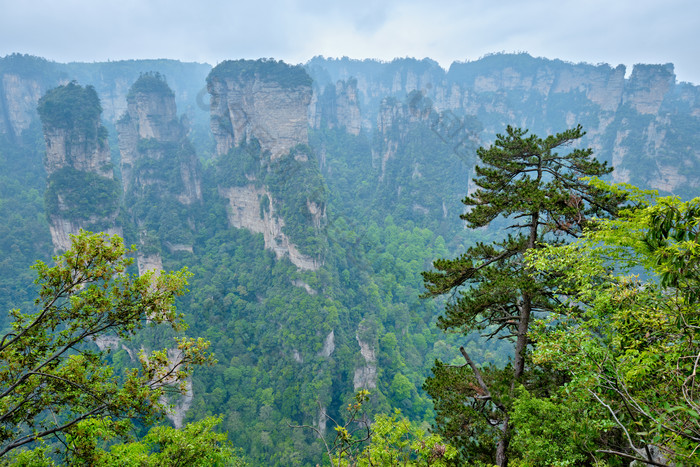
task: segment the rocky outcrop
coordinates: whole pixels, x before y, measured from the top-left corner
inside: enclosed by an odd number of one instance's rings
[[[565,69],[560,72],[551,90],[552,93],[565,93],[580,92],[585,94],[586,98],[605,112],[615,111],[620,104],[625,86],[625,66],[619,65],[613,69],[607,66],[591,66],[578,64]]]
[[[675,83],[674,66],[670,63],[665,65],[635,65],[625,90],[622,102],[623,104],[627,103],[640,114],[648,114],[657,115],[664,100]]]
[[[304,211],[300,221],[311,223],[314,230],[319,233],[325,214],[325,205],[316,198],[323,190],[322,184],[318,185],[318,193],[306,186],[306,176],[317,169],[308,149],[308,107],[311,100],[311,79],[302,67],[290,66],[280,62],[262,60],[254,61],[239,60],[224,62],[213,69],[206,81],[211,97],[211,128],[216,141],[218,160],[226,158],[237,161],[228,164],[228,173],[219,184],[219,194],[228,200],[230,226],[264,234],[265,248],[274,251],[277,258],[287,257],[301,270],[317,270],[322,260],[302,253],[285,231],[286,224],[290,221],[282,216],[284,203],[290,203],[297,185],[313,192],[303,205],[293,207],[292,212]],[[243,159],[235,159],[232,153],[246,153]],[[254,160],[253,166],[243,160]]]
[[[113,176],[106,130],[100,121],[101,109],[99,100],[93,88],[79,86],[75,81],[48,91],[39,101],[38,109],[42,121],[46,146],[45,167],[48,175],[46,201],[52,241],[56,250],[67,250],[70,245],[69,234],[77,234],[80,229],[120,234],[122,230],[114,225],[119,212],[119,194],[118,183]]]
[[[360,112],[357,85],[357,80],[351,79],[347,81],[338,80],[334,86],[328,85],[322,95],[316,90],[313,95],[309,110],[309,125],[314,128],[343,128],[347,132],[353,135],[359,135],[362,128],[362,116]]]
[[[320,406],[319,409],[317,426],[320,434],[323,438],[327,430],[327,425],[329,417],[327,413],[327,408],[323,406]]]
[[[132,86],[128,92],[126,113],[117,121],[123,188],[128,212],[137,228],[140,246],[137,259],[140,272],[162,269],[161,251],[164,247],[171,252],[180,251],[192,252],[192,238],[195,218],[187,211],[202,201],[201,184],[197,157],[186,136],[186,126],[178,119],[174,94],[160,74],[148,73],[142,75]],[[176,228],[166,228],[163,222],[173,222]]]
[[[291,262],[303,270],[315,270],[319,268],[320,260],[301,254],[296,246],[290,242],[289,237],[282,231],[285,224],[283,219],[277,215],[275,203],[270,192],[263,188],[259,188],[252,184],[244,187],[237,187],[219,188],[219,194],[230,202],[228,212],[230,226],[237,228],[244,228],[256,233],[263,233],[265,248],[272,250],[278,259],[288,256]],[[261,207],[265,199],[269,200],[269,209]]]
[[[328,358],[331,356],[335,349],[335,335],[334,330],[331,330],[324,341],[323,347],[319,354],[321,356]]]
[[[167,418],[171,421],[176,429],[180,429],[184,424],[184,419],[188,410],[191,406],[194,398],[191,375],[184,380],[184,391],[174,397],[162,396],[162,401],[169,407],[166,413]],[[168,366],[165,371],[171,372],[182,362],[183,354],[181,350],[176,348],[167,349],[167,354]],[[172,381],[164,381],[165,384],[177,384],[179,381],[175,371]]]
[[[158,272],[163,271],[162,256],[158,253],[145,254],[139,252],[137,255],[137,263],[138,271],[139,275],[142,275],[149,271],[154,271]]]
[[[352,134],[359,127],[369,131],[375,128],[378,109],[382,100],[387,97],[397,97],[402,98],[413,91],[430,89],[444,79],[444,70],[434,60],[397,59],[389,63],[378,62],[374,60],[328,59],[317,57],[307,63],[306,68],[314,79],[314,100],[310,108],[309,123],[313,128],[340,127],[345,126]]]
[[[291,67],[281,62],[257,60],[253,61],[240,60],[223,62],[214,69],[207,79],[207,88],[211,96],[211,129],[216,141],[218,154],[225,154],[233,147],[253,138],[259,141],[263,151],[269,151],[272,160],[288,153],[296,145],[308,143],[307,121],[308,117],[308,107],[311,101],[311,80],[301,67]]]
[[[5,73],[0,75],[0,133],[4,133],[16,138],[21,135],[23,131],[27,129],[36,117],[36,106],[44,91],[43,87],[38,80],[23,78],[17,74],[11,73]]]
[[[123,115],[127,112],[128,104],[127,95],[133,80],[121,75],[115,79],[111,79],[108,83],[102,83],[98,92],[103,106],[103,117],[106,121],[115,122]]]
[[[458,118],[469,117],[480,121],[479,144],[487,145],[508,125],[527,128],[538,135],[551,134],[580,123],[588,133],[580,145],[593,148],[597,158],[613,163],[615,180],[626,181],[648,188],[655,187],[665,192],[691,196],[700,182],[688,174],[700,171],[700,153],[692,135],[700,133],[700,87],[676,82],[672,65],[635,65],[627,79],[625,66],[578,64],[532,57],[526,54],[495,54],[471,62],[455,63],[446,71],[426,60],[401,59],[386,63],[364,60],[313,58],[306,67],[314,78],[315,108],[310,115],[310,124],[317,128],[331,127],[332,120],[322,116],[339,114],[349,108],[344,100],[326,97],[339,81],[356,82],[356,99],[363,128],[385,134],[388,126],[406,118],[395,113],[403,106],[409,106],[416,91],[431,101],[437,116],[449,112]],[[385,165],[399,149],[386,142],[376,157],[377,164]],[[383,180],[385,169],[378,176]]]
[[[67,218],[59,214],[49,214],[48,218],[49,222],[49,229],[51,236],[53,246],[55,251],[60,252],[66,251],[71,247],[72,241],[70,235],[77,235],[81,229],[88,230],[97,230],[94,226],[102,226],[101,231],[109,235],[117,235],[122,236],[123,232],[120,226],[112,225],[108,225],[115,221],[116,216],[110,216],[106,219],[96,216],[87,219],[73,220]]]
[[[136,81],[129,92],[127,99],[127,110],[117,123],[123,182],[125,192],[129,191],[136,182],[141,190],[144,185],[160,183],[171,174],[150,172],[146,174],[133,172],[137,165],[144,165],[150,160],[163,162],[174,171],[178,171],[182,183],[173,194],[183,204],[192,204],[201,200],[201,184],[198,174],[197,159],[186,138],[186,129],[178,118],[174,95],[162,77],[157,74],[144,74]],[[178,153],[188,153],[183,157],[178,157]]]
[[[192,382],[191,378],[188,378],[185,383],[185,393],[180,395],[180,396],[176,402],[169,401],[170,405],[166,412],[166,416],[173,424],[176,429],[182,428],[184,424],[184,420],[187,413],[192,404],[194,397],[192,389]]]
[[[354,390],[356,392],[360,389],[372,389],[376,388],[377,382],[377,375],[376,356],[374,347],[371,342],[363,340],[362,336],[366,330],[362,323],[360,323],[356,337],[360,350],[361,355],[364,361],[364,365],[360,366],[355,369],[353,380]]]
[[[62,74],[57,65],[42,58],[19,54],[16,53],[0,58],[0,134],[8,137],[10,141],[19,142],[23,132],[28,129],[37,119],[37,104],[47,90],[59,84],[66,84],[69,80]]]
[[[112,177],[112,170],[111,157],[108,143],[104,137],[98,139],[97,133],[104,129],[98,120],[89,132],[81,131],[75,131],[71,129],[50,127],[45,127],[44,132],[46,147],[45,167],[49,175],[62,169],[68,167],[84,172],[93,173],[103,177]]]

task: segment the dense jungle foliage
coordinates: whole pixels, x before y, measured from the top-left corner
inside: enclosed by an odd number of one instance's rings
[[[127,342],[98,357],[114,371],[137,368],[134,352],[167,348],[175,337],[197,337],[208,341],[216,362],[193,369],[191,396],[171,394],[167,402],[183,408],[183,428],[175,431],[166,417],[153,429],[134,419],[130,440],[121,438],[124,432],[91,422],[39,448],[25,461],[62,462],[55,449],[106,465],[125,457],[140,465],[157,465],[182,446],[195,446],[197,458],[238,465],[240,455],[251,465],[382,465],[400,461],[412,465],[495,464],[503,420],[499,404],[507,409],[509,428],[505,450],[509,465],[624,465],[633,459],[693,465],[698,444],[694,368],[697,316],[697,204],[608,185],[577,185],[588,197],[596,188],[631,198],[620,218],[603,222],[562,251],[546,248],[531,255],[518,248],[511,261],[490,269],[489,279],[518,270],[505,284],[516,308],[518,291],[547,296],[547,311],[534,313],[526,348],[516,348],[497,320],[484,326],[449,322],[450,295],[425,300],[424,274],[441,258],[462,258],[479,250],[486,259],[490,245],[509,245],[515,211],[466,228],[459,218],[473,178],[488,178],[486,172],[474,172],[478,142],[495,125],[506,128],[505,117],[494,110],[477,115],[440,111],[422,91],[389,98],[372,95],[378,110],[392,115],[391,124],[379,129],[363,123],[356,135],[330,120],[309,132],[309,142],[272,161],[254,137],[216,157],[208,127],[200,125],[203,110],[181,107],[193,124],[180,119],[182,138],[174,143],[140,138],[136,151],[142,156],[128,172],[139,183],[124,190],[115,126],[106,121],[116,178],[108,183],[85,172],[66,170],[47,179],[43,164],[44,140],[38,118],[18,134],[0,134],[0,308],[36,312],[37,286],[30,266],[37,258],[49,263],[53,251],[47,216],[61,212],[77,220],[116,211],[127,245],[135,244],[142,255],[159,255],[165,271],[189,270],[189,291],[174,301],[188,329],[145,326]],[[260,219],[273,209],[286,222],[282,230],[301,251],[320,260],[316,270],[302,270],[265,247],[263,235],[230,227],[229,206],[221,187],[264,187],[270,195],[259,198]],[[126,96],[133,83],[184,102],[185,90],[204,88],[205,66],[183,73],[179,63],[156,62],[100,64],[97,94],[112,77]],[[49,93],[42,103],[52,125],[69,128],[100,109],[87,86],[87,98],[69,99],[76,112],[61,110],[63,95]],[[576,216],[577,200],[559,193],[557,185],[542,196],[558,193],[540,240],[558,244]],[[304,68],[266,62],[226,62],[242,79],[262,68],[266,79],[310,85]],[[98,73],[85,64],[61,65],[15,57],[1,66],[22,63],[28,76],[56,76],[43,69],[61,69],[65,80]],[[382,82],[390,86],[394,72],[440,73],[436,62],[403,60],[382,67]],[[338,74],[351,62],[314,59],[306,68]],[[184,202],[187,175],[196,173],[201,183],[201,199]],[[548,101],[548,120],[565,121],[567,99]],[[649,124],[643,115],[622,109],[616,118],[629,127]],[[468,418],[451,409],[448,393],[470,401]],[[516,109],[541,105],[536,97],[506,95]],[[568,97],[584,106],[584,126],[598,121],[581,93]],[[688,116],[670,116],[678,125],[677,140],[687,144]],[[375,421],[372,439],[360,444],[361,434],[363,415]],[[315,225],[308,204],[321,205],[325,214]],[[472,285],[455,288],[456,297],[467,297],[478,288]],[[504,328],[517,336],[512,316],[503,312]],[[501,208],[527,201],[524,195],[497,203]],[[652,163],[641,156],[626,167],[630,170]],[[449,72],[451,81],[469,72],[457,67]],[[480,65],[497,70],[499,57]],[[478,98],[500,103],[501,93]],[[13,318],[3,315],[0,322],[7,331]],[[539,135],[551,134],[538,119]],[[505,164],[520,169],[531,160]],[[79,351],[97,352],[90,342]],[[60,208],[56,185],[64,189]],[[667,157],[681,157],[677,147]],[[36,416],[43,424],[49,411]],[[319,98],[331,99],[331,88]],[[479,333],[494,335],[486,342]]]

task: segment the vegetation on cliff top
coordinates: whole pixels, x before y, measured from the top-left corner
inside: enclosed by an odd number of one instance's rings
[[[133,99],[137,93],[162,95],[168,97],[175,97],[173,92],[167,83],[165,76],[164,76],[158,72],[148,72],[146,73],[142,73],[132,86],[127,95],[127,100]]]
[[[97,136],[100,125],[100,118],[102,111],[100,101],[94,88],[89,85],[82,87],[75,80],[69,83],[50,90],[39,100],[38,110],[42,123],[46,129],[60,129],[84,135],[87,140]]]
[[[53,81],[58,73],[61,77],[65,74],[59,71],[60,64],[38,57],[26,54],[14,53],[0,58],[0,73],[9,73],[16,74],[24,78],[37,79],[43,82]]]
[[[271,59],[259,59],[257,60],[230,60],[222,62],[214,68],[212,70],[207,78],[207,83],[210,87],[213,80],[228,78],[234,78],[240,81],[251,81],[257,78],[261,80],[275,82],[285,89],[300,87],[311,87],[312,79],[301,65],[289,65],[282,61],[278,61]]]

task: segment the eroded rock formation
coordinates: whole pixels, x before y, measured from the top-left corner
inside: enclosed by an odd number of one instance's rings
[[[244,147],[251,147],[252,167],[235,166],[228,169],[239,173],[219,182],[219,194],[229,201],[229,225],[263,234],[266,248],[273,250],[278,258],[287,256],[299,269],[316,270],[321,263],[316,254],[304,253],[287,232],[285,226],[290,227],[290,219],[286,219],[280,206],[292,202],[290,189],[302,188],[306,181],[300,174],[307,174],[309,168],[317,169],[308,154],[308,109],[311,99],[311,79],[303,68],[273,61],[260,60],[254,61],[239,60],[223,62],[213,69],[207,80],[207,87],[211,96],[211,128],[216,141],[217,156],[220,160],[232,156],[232,152]],[[306,216],[318,233],[325,214],[325,205],[319,199],[324,195],[319,184],[319,190],[314,190],[299,209],[308,211]]]
[[[45,168],[48,174],[46,200],[46,206],[54,248],[58,251],[66,251],[70,245],[69,234],[77,234],[80,229],[121,234],[121,229],[114,224],[119,212],[119,183],[114,179],[106,131],[101,122],[101,106],[96,93],[91,86],[83,87],[74,82],[49,90],[40,100],[38,109],[42,121],[46,146]]]
[[[357,366],[354,371],[353,384],[355,393],[361,389],[372,389],[376,388],[377,382],[377,362],[375,350],[375,344],[367,338],[367,325],[362,321],[357,328],[356,339],[360,348],[360,353],[364,361],[364,365]]]
[[[207,88],[211,96],[211,127],[217,143],[217,154],[224,154],[241,142],[255,138],[260,142],[263,151],[269,151],[272,160],[288,153],[296,145],[308,143],[307,119],[308,107],[311,101],[311,79],[301,67],[293,67],[280,62],[258,60],[254,61],[239,60],[223,62],[213,69],[207,80]]]
[[[192,251],[193,216],[187,212],[202,201],[198,161],[194,150],[186,137],[186,128],[177,115],[174,95],[162,76],[156,73],[148,73],[141,76],[132,86],[127,96],[127,110],[117,123],[124,195],[128,212],[137,230],[140,247],[137,259],[140,272],[162,269],[161,251],[164,247],[171,251]]]
[[[402,105],[410,105],[411,93],[418,92],[430,100],[437,114],[451,112],[459,118],[474,117],[483,125],[478,135],[480,144],[489,144],[508,124],[529,129],[539,135],[551,134],[580,123],[588,133],[581,144],[592,148],[599,159],[607,161],[615,167],[614,179],[690,197],[700,186],[700,177],[689,175],[700,172],[700,149],[696,144],[680,149],[675,142],[700,132],[700,87],[676,82],[673,65],[635,65],[627,79],[625,66],[577,64],[532,57],[526,54],[496,54],[471,62],[453,63],[447,72],[430,60],[398,59],[388,63],[342,59],[338,60],[315,58],[306,66],[314,78],[314,107],[310,115],[310,124],[316,128],[333,127],[334,119],[319,117],[348,114],[359,107],[363,127],[382,129],[382,122],[397,120],[387,117],[386,97],[395,99]],[[341,93],[328,91],[339,82],[356,82],[356,103],[339,98]],[[392,158],[391,146],[386,146],[381,158]]]

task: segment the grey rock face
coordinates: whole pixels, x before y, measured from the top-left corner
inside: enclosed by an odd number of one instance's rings
[[[71,167],[80,171],[94,173],[104,177],[112,178],[112,174],[110,150],[107,141],[98,141],[97,137],[88,135],[83,132],[57,128],[45,128],[44,133],[46,145],[46,152],[45,167],[49,176],[64,167]],[[98,121],[94,123],[95,134],[102,123]]]
[[[47,195],[50,200],[47,207],[50,230],[54,247],[58,251],[66,251],[70,246],[70,235],[78,233],[82,229],[121,235],[121,228],[114,224],[119,213],[118,194],[114,192],[117,186],[112,169],[110,152],[105,130],[100,119],[99,99],[91,88],[83,88],[74,82],[51,90],[42,99],[45,111],[41,115],[46,146],[45,166],[48,177]],[[57,109],[57,104],[63,108]]]
[[[657,188],[663,192],[691,196],[700,186],[700,148],[693,135],[700,134],[700,86],[676,82],[672,65],[635,65],[627,79],[625,66],[577,64],[532,57],[526,54],[496,54],[472,62],[454,63],[447,72],[425,60],[399,59],[389,63],[350,60],[314,59],[307,66],[314,79],[314,108],[310,114],[310,124],[316,128],[333,127],[333,119],[322,119],[320,115],[340,115],[352,108],[342,99],[334,96],[333,109],[328,109],[329,99],[324,99],[324,92],[340,80],[356,82],[357,107],[364,128],[384,133],[387,125],[400,120],[401,115],[391,115],[411,99],[411,93],[417,91],[431,101],[435,112],[449,112],[459,117],[475,117],[484,125],[479,135],[480,145],[487,145],[508,125],[526,128],[539,135],[551,134],[580,123],[588,133],[580,145],[593,148],[595,156],[612,164],[614,181],[628,182],[647,188]],[[376,158],[379,162],[392,157],[390,148]],[[387,98],[396,100],[396,105],[386,105]]]
[[[23,78],[16,74],[10,73],[5,73],[0,76],[0,89],[3,93],[0,97],[0,133],[9,134],[13,136],[18,136],[29,127],[33,119],[36,118],[36,107],[39,99],[45,90],[37,80]]]
[[[172,161],[176,166],[175,170],[179,170],[182,184],[177,193],[172,193],[182,204],[189,205],[201,200],[201,184],[198,172],[196,155],[191,150],[188,157],[175,158],[173,152],[177,152],[185,142],[186,132],[177,115],[174,95],[156,92],[134,92],[129,95],[126,113],[120,119],[117,124],[124,191],[130,190],[135,183],[141,186],[156,183],[166,174],[152,174],[148,177],[135,173],[133,169],[141,161],[148,159]],[[156,142],[145,149],[141,144],[144,140]]]
[[[308,144],[308,109],[312,95],[310,79],[304,70],[299,67],[291,67],[281,62],[249,61],[225,62],[213,70],[208,79],[208,89],[211,96],[211,128],[216,141],[216,150],[218,157],[224,157],[235,147],[255,139],[259,142],[262,156],[258,169],[264,173],[299,146]],[[278,259],[287,256],[301,270],[317,270],[322,262],[302,253],[283,230],[288,220],[283,218],[278,208],[284,200],[276,199],[272,193],[276,191],[246,172],[246,178],[252,183],[242,186],[219,186],[219,194],[228,200],[230,226],[264,234],[265,248],[274,251]],[[325,215],[325,207],[308,198],[305,206],[314,228],[318,230]],[[294,186],[299,183],[293,171],[280,178],[285,186]],[[304,153],[295,153],[294,161],[303,164],[313,164]],[[269,209],[263,213],[261,206],[262,200],[268,200]]]
[[[211,97],[212,132],[216,141],[218,154],[226,154],[233,146],[254,138],[258,139],[264,152],[269,151],[272,160],[288,153],[297,144],[308,144],[307,118],[308,108],[311,101],[311,86],[300,86],[286,89],[276,82],[255,78],[244,82],[238,78],[213,79],[208,86]]]
[[[142,207],[153,202],[153,197],[165,201],[174,199],[186,208],[202,202],[201,182],[197,157],[186,137],[186,129],[178,118],[174,95],[160,75],[147,74],[141,76],[133,85],[128,94],[126,111],[117,124],[124,194],[127,201],[127,208],[138,230],[141,247],[137,260],[140,273],[150,270],[162,271],[161,245],[158,241],[160,226],[153,223],[154,216],[146,216],[149,220],[141,218],[150,209]],[[172,242],[167,239],[160,239],[169,251],[192,251],[191,243]],[[184,231],[191,232],[194,227],[194,219],[190,216],[184,219],[177,219]],[[135,204],[141,206],[139,210],[134,209]]]
[[[244,228],[256,233],[263,233],[265,248],[272,250],[278,259],[288,256],[291,262],[303,270],[317,270],[321,263],[316,259],[303,255],[282,230],[285,224],[284,220],[276,214],[274,201],[270,192],[263,188],[257,188],[253,184],[243,187],[237,187],[219,188],[219,194],[229,202],[229,224],[236,228]],[[265,195],[270,201],[269,210],[260,214],[260,202]]]

